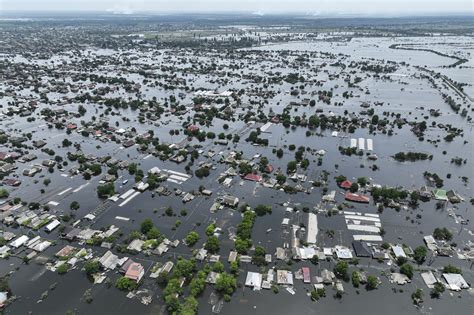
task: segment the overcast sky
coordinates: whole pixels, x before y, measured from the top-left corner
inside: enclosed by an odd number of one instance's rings
[[[433,14],[465,13],[472,14],[474,0],[0,0],[0,10],[11,11],[106,11],[120,13],[138,13],[142,12],[159,13],[175,13],[180,12],[184,13],[201,12],[251,12],[263,14],[268,13],[287,13],[332,14],[394,15]]]

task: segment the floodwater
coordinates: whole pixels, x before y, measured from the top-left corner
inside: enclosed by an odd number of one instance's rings
[[[436,210],[436,201],[421,203],[419,209],[396,211],[388,208],[380,215],[386,242],[403,243],[414,248],[422,244],[423,235],[431,234],[434,228],[444,226],[456,232],[455,240],[460,248],[472,239],[474,213],[469,201],[473,194],[472,180],[465,185],[459,177],[473,175],[473,126],[445,104],[439,92],[433,89],[428,82],[414,77],[415,71],[412,67],[401,67],[391,81],[366,77],[363,83],[371,92],[346,101],[344,106],[318,105],[327,113],[360,112],[360,102],[384,102],[384,106],[374,106],[375,113],[382,117],[383,110],[398,113],[404,118],[421,121],[430,108],[439,109],[441,116],[428,118],[428,126],[435,119],[437,123],[450,124],[464,130],[464,134],[450,143],[443,142],[445,131],[430,127],[424,139],[441,140],[436,146],[426,141],[420,142],[406,124],[391,136],[382,133],[370,134],[367,129],[359,129],[354,133],[334,138],[329,130],[321,131],[321,136],[305,136],[306,128],[286,129],[280,124],[271,126],[268,134],[261,134],[270,141],[269,147],[256,147],[245,142],[243,135],[238,147],[248,159],[257,153],[268,157],[273,167],[284,169],[294,153],[286,149],[284,158],[278,160],[272,149],[292,144],[326,150],[322,165],[317,167],[317,156],[308,155],[311,164],[306,174],[310,180],[317,180],[324,169],[330,173],[329,191],[336,190],[338,203],[344,199],[332,178],[340,174],[352,179],[364,176],[381,185],[418,188],[426,184],[422,174],[425,170],[438,173],[444,180],[444,187],[457,192],[467,200],[456,206],[454,211],[468,221],[468,225],[458,225],[445,209]],[[213,220],[226,233],[240,222],[240,213],[227,208],[212,215],[209,210],[217,195],[230,194],[253,206],[262,203],[273,205],[273,214],[256,218],[253,234],[254,245],[262,244],[270,254],[290,238],[281,229],[281,221],[286,215],[284,203],[292,207],[315,207],[320,201],[323,191],[306,183],[311,192],[291,195],[250,182],[240,185],[237,177],[230,188],[225,188],[216,181],[217,175],[229,167],[218,162],[221,156],[217,155],[212,159],[216,168],[209,177],[201,180],[194,176],[180,186],[166,182],[169,189],[196,190],[201,184],[214,192],[211,198],[199,197],[186,204],[172,194],[168,196],[154,196],[149,192],[142,193],[122,207],[116,203],[99,216],[91,227],[98,229],[112,225],[118,226],[125,235],[138,228],[143,219],[151,218],[155,224],[170,240],[183,239],[189,230],[195,229],[202,236],[195,248],[199,248],[205,242],[204,229]],[[418,273],[411,284],[403,286],[392,285],[381,272],[390,270],[390,266],[366,259],[360,259],[360,265],[371,274],[377,274],[383,282],[378,289],[368,292],[364,289],[355,290],[350,283],[344,283],[345,293],[341,299],[334,298],[335,290],[326,287],[327,297],[313,303],[307,294],[312,288],[295,279],[295,296],[281,288],[277,295],[269,290],[256,292],[243,287],[247,271],[257,271],[259,267],[242,263],[239,286],[230,303],[224,303],[222,314],[332,314],[343,313],[366,314],[471,314],[473,307],[472,292],[446,293],[438,300],[429,298],[429,292]],[[150,278],[140,288],[152,291],[153,301],[148,307],[112,287],[118,273],[108,273],[113,282],[110,288],[105,284],[93,285],[79,269],[62,276],[51,272],[35,262],[24,265],[18,257],[0,261],[0,274],[15,270],[10,279],[12,290],[19,299],[5,310],[5,314],[64,314],[68,309],[80,314],[158,314],[163,311],[162,292]],[[356,60],[370,58],[391,60],[436,69],[453,63],[452,59],[421,51],[392,50],[387,47],[394,43],[416,42],[417,38],[358,38],[348,43],[302,42],[264,46],[255,49],[266,51],[320,51],[347,55]],[[70,202],[80,201],[81,208],[74,213],[78,219],[91,212],[100,202],[94,193],[99,178],[93,178],[89,185],[78,191],[57,195],[69,186],[74,189],[85,183],[81,177],[65,177],[56,169],[54,174],[40,174],[53,179],[45,194],[41,194],[42,180],[25,182],[10,195],[26,199],[59,202],[59,206],[51,208],[53,213],[68,210]],[[145,171],[155,166],[185,173],[185,163],[179,165],[140,153],[134,148],[123,149],[114,143],[97,143],[74,133],[67,136],[70,141],[79,142],[84,152],[101,156],[108,155],[138,163]],[[329,216],[320,213],[318,217],[320,232],[317,245],[324,248],[340,244],[349,246],[353,236],[347,229],[342,215]],[[1,128],[13,127],[25,132],[35,132],[35,137],[47,139],[49,144],[59,154],[64,156],[66,151],[59,146],[66,135],[63,130],[48,129],[41,120],[29,124],[24,117],[1,121]],[[376,172],[368,168],[375,163],[358,156],[341,156],[338,146],[349,146],[351,138],[372,138],[379,168]],[[139,125],[134,118],[129,122],[120,121],[120,128],[136,127],[138,134],[153,129],[162,142],[180,142],[184,135],[170,136],[169,131],[180,127],[183,121],[173,116],[168,116],[169,124],[156,127],[150,124]],[[190,257],[190,252],[183,244],[161,257],[132,256],[149,270],[154,261],[175,260],[177,256]],[[450,262],[464,269],[464,278],[472,285],[474,278],[470,263],[453,258],[436,257],[430,267],[442,267]],[[398,151],[432,152],[433,160],[401,163],[390,158]],[[282,92],[264,107],[280,114],[292,97]],[[125,171],[119,171],[120,177],[116,185],[117,191],[123,193],[133,186],[133,178]],[[299,266],[309,266],[314,276],[323,268],[332,269],[334,263],[324,261],[315,267],[309,262],[294,263],[290,268],[295,271]],[[412,305],[410,294],[420,287],[425,291],[423,309],[419,310]],[[41,255],[52,256],[67,242],[58,239],[56,234],[49,235],[41,230],[40,235],[59,242]],[[211,314],[211,307],[207,302],[212,290],[209,285],[200,299],[200,314]],[[178,215],[181,209],[186,209],[189,215],[179,218],[182,222],[178,229],[173,228],[179,216],[165,217],[164,212],[170,205]],[[234,149],[234,145],[221,146],[206,141],[202,150],[212,149],[225,155]],[[225,234],[221,239],[221,260],[227,261],[227,254],[234,244]],[[343,101],[341,95],[344,90],[340,78],[325,85],[334,87],[334,101]],[[376,206],[352,204],[350,211],[377,213]],[[221,132],[226,122],[216,119],[206,131]],[[209,88],[219,85],[197,76],[195,85]],[[298,107],[292,114],[314,114],[314,107]],[[84,291],[91,288],[94,301],[89,304],[81,300]],[[467,164],[457,167],[449,162],[456,156],[467,158]],[[238,132],[245,124],[239,121],[230,124],[229,133]],[[167,95],[155,89],[143,92],[147,97]],[[136,118],[136,113],[129,109],[121,111],[122,116]],[[472,80],[472,76],[462,74],[454,80]],[[449,76],[459,69],[445,69],[443,73]],[[41,294],[48,290],[48,297],[38,304]],[[301,213],[293,213],[289,217],[297,222]],[[324,233],[334,229],[336,237],[331,238]],[[84,121],[97,113],[89,109]],[[284,92],[291,87],[286,83],[278,88]],[[125,179],[131,179],[123,188],[118,185]],[[94,248],[99,257],[106,249]],[[130,221],[117,220],[116,216],[129,217]],[[38,161],[48,157],[43,153],[38,153]],[[72,110],[76,103],[63,107]],[[309,73],[309,69],[297,69],[303,73]],[[415,214],[421,214],[423,219],[417,219]],[[224,88],[232,88],[232,81]],[[49,288],[54,283],[58,283],[54,289]],[[111,122],[120,118],[113,116]]]

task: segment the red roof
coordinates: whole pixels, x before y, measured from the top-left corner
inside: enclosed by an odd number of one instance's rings
[[[72,123],[71,123],[69,124],[68,124],[66,128],[72,130],[72,129],[76,129],[77,127],[77,125]]]
[[[4,178],[3,183],[4,185],[13,186],[17,186],[21,184],[21,181],[17,179],[9,178],[5,179]]]
[[[370,199],[368,196],[346,192],[345,197],[346,200],[351,201],[363,203],[369,203]]]
[[[303,277],[303,278],[304,283],[309,283],[311,282],[310,277],[310,269],[307,267],[302,267]]]
[[[351,181],[347,180],[344,181],[339,184],[339,185],[341,188],[348,189],[351,187],[352,183]]]
[[[271,122],[274,123],[279,123],[280,120],[278,116],[275,116],[271,118]]]
[[[143,266],[139,263],[132,262],[134,263],[131,263],[126,272],[125,277],[137,281],[137,282],[141,280],[142,276],[143,276],[144,270]]]
[[[259,175],[251,173],[247,174],[244,178],[246,180],[254,181],[256,182],[260,182],[262,179],[263,178]]]
[[[194,132],[195,132],[199,130],[199,127],[195,125],[192,125],[187,128],[189,130],[187,131]]]
[[[2,160],[6,159],[10,157],[10,154],[6,152],[0,152],[0,160]]]

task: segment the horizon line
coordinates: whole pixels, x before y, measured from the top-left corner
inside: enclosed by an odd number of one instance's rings
[[[285,12],[269,12],[251,11],[247,10],[243,11],[232,11],[228,10],[210,11],[179,11],[171,10],[160,12],[155,10],[151,11],[146,11],[140,10],[128,12],[120,12],[116,10],[30,10],[0,10],[0,16],[4,14],[96,14],[118,16],[148,15],[150,16],[157,15],[246,15],[258,17],[273,16],[289,16],[312,17],[375,17],[373,18],[381,17],[390,18],[397,17],[435,17],[464,16],[469,17],[474,15],[474,11],[444,12],[419,12],[407,13],[403,12],[367,13],[335,12],[305,12],[301,11]]]

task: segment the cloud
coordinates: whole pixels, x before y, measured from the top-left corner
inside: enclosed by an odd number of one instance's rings
[[[440,13],[461,12],[472,14],[473,5],[471,0],[336,0],[232,0],[0,0],[0,10],[39,11],[105,11],[121,13],[146,12],[151,13],[229,12],[258,12],[263,14],[270,13],[300,13],[311,14],[315,12],[322,14],[336,13],[341,14],[406,14],[431,13],[436,12]]]

